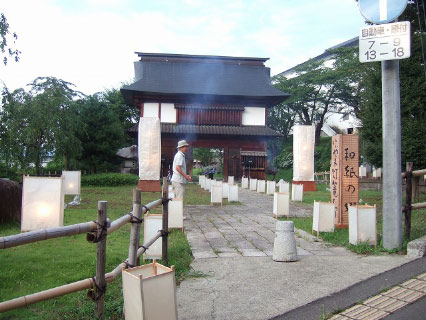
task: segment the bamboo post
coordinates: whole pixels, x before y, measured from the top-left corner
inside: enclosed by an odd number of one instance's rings
[[[129,253],[128,258],[128,262],[131,267],[137,266],[137,251],[139,246],[140,230],[142,214],[141,205],[141,191],[137,189],[133,189],[133,201],[132,222],[130,238]]]
[[[163,184],[162,197],[163,201],[162,212],[163,215],[162,218],[162,263],[167,266],[168,264],[168,181],[166,177],[163,177]]]
[[[412,206],[411,208],[412,196],[412,179],[413,163],[411,162],[407,162],[406,165],[406,173],[405,177],[406,181],[406,201],[404,214],[405,220],[405,236],[408,241],[410,239],[411,223],[411,212]]]
[[[106,288],[105,274],[106,262],[106,251],[107,223],[107,201],[98,201],[98,217],[97,224],[98,222],[97,233],[98,237],[97,248],[96,271],[95,285],[96,289],[95,296],[96,305],[95,310],[95,314],[97,319],[105,319],[104,310],[104,299]]]

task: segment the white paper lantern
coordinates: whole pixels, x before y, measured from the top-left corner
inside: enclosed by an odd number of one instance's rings
[[[378,169],[374,169],[373,172],[373,178],[381,178],[382,173],[381,172],[381,168],[376,168]]]
[[[81,171],[62,171],[62,175],[64,179],[63,184],[64,191],[64,195],[80,195],[81,179]]]
[[[161,138],[160,119],[153,117],[141,117],[139,123],[138,144],[139,166],[139,176],[140,180],[146,180],[153,181],[160,180],[161,160]]]
[[[170,268],[154,262],[153,263],[127,269],[123,269],[122,274],[124,305],[125,320],[150,320],[154,319],[175,320],[178,318],[177,311],[176,287],[174,267]]]
[[[30,231],[63,226],[64,208],[63,179],[62,177],[36,177],[24,176],[23,179],[22,202],[21,223],[21,231]]]
[[[303,184],[292,184],[292,201],[303,201]]]
[[[290,216],[289,205],[289,193],[274,192],[273,211],[274,216],[277,217],[286,216]]]
[[[234,176],[228,176],[228,184],[230,185],[234,184]]]
[[[276,186],[276,182],[274,181],[267,181],[267,192],[265,192],[269,195],[273,195],[275,192]]]
[[[200,175],[199,179],[199,183],[200,187],[204,189],[205,188],[206,178],[204,175]]]
[[[162,214],[146,214],[144,218],[144,243],[152,238],[156,235],[159,230],[162,230]],[[162,239],[161,237],[155,241],[149,248],[149,249],[145,251],[144,256],[145,259],[162,259]]]
[[[335,208],[333,203],[320,202],[314,201],[313,218],[313,223],[312,232],[316,231],[317,233],[322,232],[334,232],[334,212]]]
[[[222,197],[223,199],[227,199],[229,196],[229,187],[228,183],[223,183],[222,186]]]
[[[349,212],[349,243],[356,245],[362,242],[366,242],[373,245],[377,245],[376,210],[376,206],[362,205],[357,205],[355,206],[349,206],[348,210]]]
[[[249,179],[245,177],[243,177],[242,180],[242,188],[244,189],[248,189],[249,187]]]
[[[205,176],[203,175],[199,175],[198,179],[198,183],[201,187],[201,180],[205,178]]]
[[[239,202],[239,196],[238,185],[230,185],[229,188],[229,194],[228,201],[231,202]]]
[[[177,228],[179,229],[183,229],[183,200],[172,200],[174,201],[169,201],[168,206],[168,228],[171,229]]]
[[[257,185],[257,192],[260,193],[265,193],[265,180],[258,180]]]
[[[252,191],[256,191],[257,189],[257,179],[250,179],[250,190]]]
[[[207,191],[210,191],[211,184],[212,180],[210,179],[206,179],[205,184],[205,188],[203,188]]]
[[[221,204],[222,206],[222,186],[214,185],[212,185],[211,190],[211,204]]]
[[[315,126],[307,125],[298,125],[293,127],[293,181],[314,181],[314,156],[315,134]]]
[[[366,177],[367,175],[367,171],[366,169],[368,168],[361,166],[359,168],[359,178]]]
[[[289,193],[289,183],[284,181],[280,181],[278,187],[279,185],[279,192],[285,192]]]

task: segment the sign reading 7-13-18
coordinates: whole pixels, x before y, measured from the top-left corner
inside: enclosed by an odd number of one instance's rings
[[[379,61],[409,58],[411,53],[410,46],[410,22],[406,21],[404,22],[366,26],[361,28],[359,38],[359,59],[361,63]]]

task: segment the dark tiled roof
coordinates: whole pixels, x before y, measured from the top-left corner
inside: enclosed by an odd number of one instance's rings
[[[253,65],[242,63],[225,63],[215,62],[209,63],[201,61],[189,62],[186,60],[178,60],[169,61],[166,59],[161,61],[145,60],[135,62],[135,76],[136,82],[130,85],[122,87],[121,91],[127,103],[133,104],[133,95],[180,96],[184,95],[189,96],[193,99],[199,96],[209,96],[211,100],[227,97],[240,97],[269,100],[275,104],[281,102],[286,99],[289,95],[273,87],[270,81],[270,69],[262,65]]]
[[[275,137],[282,136],[281,134],[276,132],[269,127],[261,126],[229,126],[207,125],[191,125],[181,124],[161,123],[161,132],[169,134],[183,134],[206,135],[219,135],[242,136],[252,136],[271,137]],[[129,133],[138,133],[138,124],[128,130]]]

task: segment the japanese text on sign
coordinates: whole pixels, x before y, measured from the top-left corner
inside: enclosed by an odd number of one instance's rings
[[[390,60],[409,58],[411,54],[410,41],[410,22],[407,21],[401,22],[386,24],[361,27],[359,41],[359,58],[360,62],[368,62]]]
[[[344,227],[348,226],[348,210],[349,206],[354,205],[358,203],[359,193],[358,168],[359,166],[359,146],[358,148],[359,139],[357,135],[336,135],[332,137],[331,188],[331,200],[335,205],[335,224],[339,227]]]

